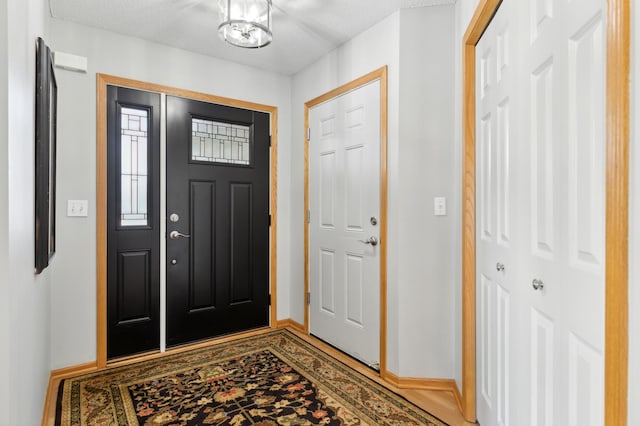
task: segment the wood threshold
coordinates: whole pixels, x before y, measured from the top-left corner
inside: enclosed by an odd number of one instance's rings
[[[388,67],[384,66],[334,89],[305,103],[304,111],[304,222],[304,297],[302,301],[304,308],[304,331],[309,334],[309,307],[307,303],[307,295],[310,289],[309,262],[309,229],[307,215],[309,208],[309,151],[308,138],[310,109],[315,106],[379,79],[380,83],[380,204],[380,297],[380,373],[382,377],[386,377],[388,373],[387,366],[387,248],[388,176]]]
[[[107,366],[107,249],[107,110],[107,85],[131,88],[186,98],[200,101],[269,113],[271,142],[270,157],[270,212],[272,219],[269,231],[270,241],[270,252],[269,269],[271,302],[270,311],[270,327],[275,329],[277,320],[277,186],[278,107],[223,97],[104,74],[96,74],[97,94],[96,115],[96,169],[97,187],[96,202],[97,272],[97,323],[97,367],[102,368]]]
[[[605,385],[604,392],[605,426],[627,426],[628,400],[628,252],[629,131],[630,23],[630,0],[607,0],[606,51],[606,201],[605,318]],[[475,47],[499,6],[502,0],[481,0],[465,33],[463,44],[463,143],[464,149],[462,230],[463,234],[462,247],[462,328],[463,346],[462,360],[463,382],[461,398],[461,406],[466,419],[476,421],[475,313],[475,129]]]
[[[476,424],[466,422],[460,413],[454,390],[448,388],[444,390],[406,387],[411,383],[415,382],[418,386],[433,383],[443,384],[450,381],[408,378],[397,378],[403,387],[394,386],[385,380],[377,373],[363,364],[316,338],[305,333],[302,325],[290,319],[277,321],[279,325],[289,330],[295,335],[336,359],[352,369],[382,385],[452,426],[470,426]],[[164,353],[150,354],[141,359],[130,359],[119,362],[110,363],[108,367],[98,368],[97,363],[93,362],[52,371],[49,383],[45,405],[42,426],[54,426],[55,417],[57,390],[62,379],[70,377],[102,370],[129,365],[142,360],[148,360],[222,343],[270,332],[270,327],[258,330],[220,338],[172,349]],[[448,387],[439,385],[435,387]]]

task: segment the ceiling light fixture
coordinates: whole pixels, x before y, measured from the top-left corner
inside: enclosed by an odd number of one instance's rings
[[[235,46],[246,48],[260,48],[266,46],[272,42],[272,4],[271,0],[219,0],[220,14],[220,24],[218,28],[219,35],[222,39]]]

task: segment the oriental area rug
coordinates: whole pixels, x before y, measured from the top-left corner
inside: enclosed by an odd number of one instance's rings
[[[57,397],[56,425],[64,426],[105,425],[228,425],[232,426],[303,425],[409,425],[447,426],[443,422],[286,330],[278,330],[267,333],[125,366],[113,368],[68,379],[61,382]]]

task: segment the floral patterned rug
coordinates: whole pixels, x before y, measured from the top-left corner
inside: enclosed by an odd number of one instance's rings
[[[59,388],[55,425],[228,425],[232,426],[303,425],[414,425],[442,426],[446,424],[304,341],[285,329],[268,333],[123,367],[119,367],[64,380]]]

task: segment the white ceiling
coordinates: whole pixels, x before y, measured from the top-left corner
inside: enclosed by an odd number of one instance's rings
[[[273,0],[273,43],[263,49],[244,49],[231,46],[218,38],[217,29],[219,23],[218,10],[218,0],[49,0],[52,17],[58,18],[152,41],[175,47],[288,75],[294,74],[333,49],[401,8],[419,7],[454,3],[456,0]]]

